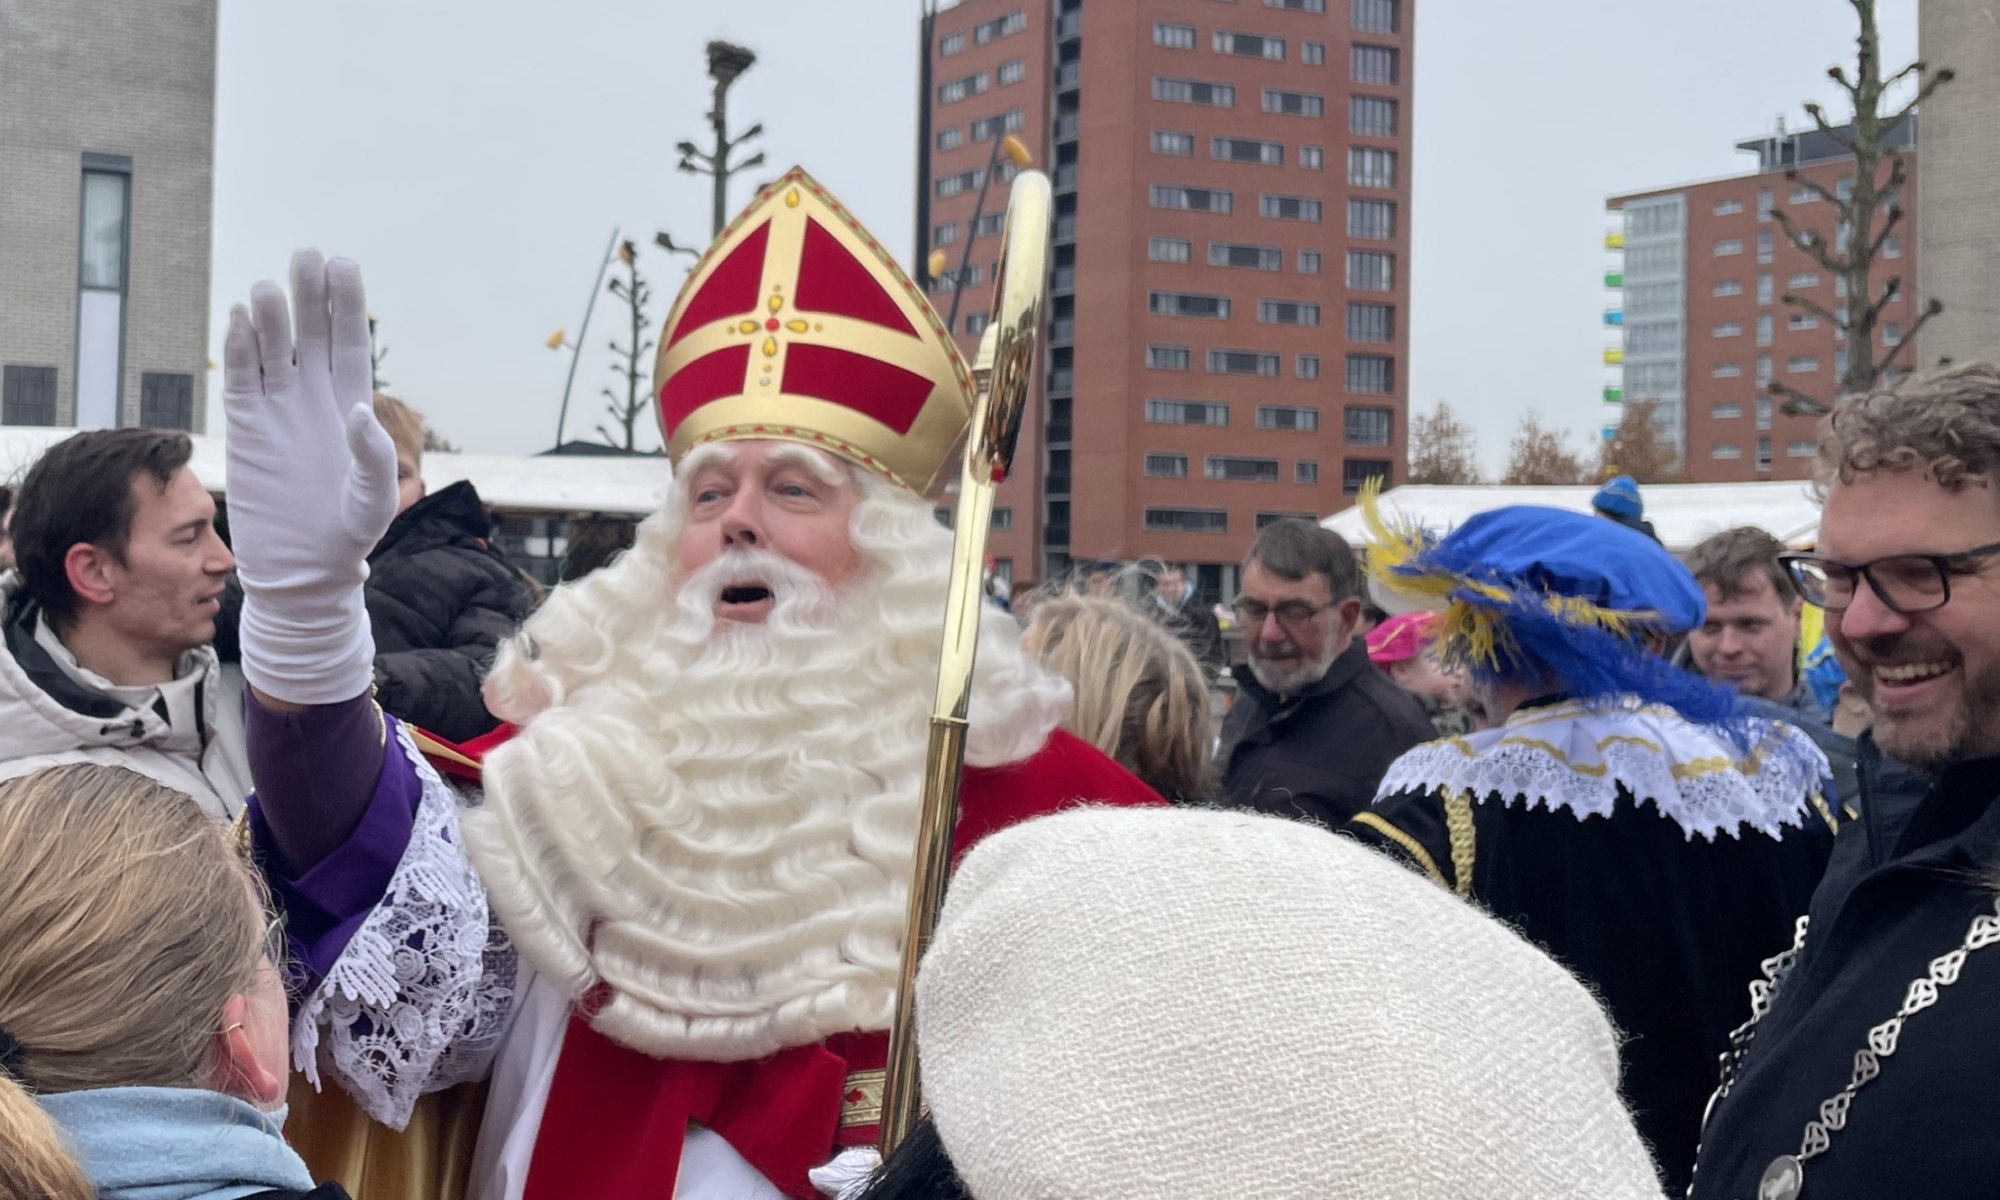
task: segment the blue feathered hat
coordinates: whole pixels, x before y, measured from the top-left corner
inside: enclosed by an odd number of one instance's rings
[[[1418,526],[1392,528],[1382,520],[1371,492],[1362,501],[1372,533],[1368,569],[1380,598],[1404,609],[1429,608],[1443,613],[1437,629],[1443,656],[1487,683],[1539,680],[1546,670],[1579,699],[1631,696],[1671,707],[1689,720],[1710,724],[1731,723],[1740,711],[1734,691],[1675,667],[1640,644],[1643,633],[1679,634],[1701,625],[1707,612],[1704,591],[1685,567],[1655,541],[1614,521],[1558,509],[1519,505],[1480,513],[1443,538]]]

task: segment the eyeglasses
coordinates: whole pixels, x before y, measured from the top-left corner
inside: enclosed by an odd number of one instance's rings
[[[1890,610],[1908,615],[1940,609],[1951,600],[1950,578],[1975,570],[1980,561],[2000,553],[2000,542],[1953,554],[1890,556],[1855,565],[1811,554],[1787,554],[1778,556],[1807,602],[1836,613],[1851,606],[1859,584],[1864,579],[1875,596]]]
[[[1253,599],[1239,598],[1232,607],[1238,619],[1246,629],[1260,628],[1267,617],[1275,613],[1281,626],[1294,630],[1305,626],[1319,614],[1334,606],[1330,604],[1316,606],[1304,600],[1288,600],[1273,606]]]

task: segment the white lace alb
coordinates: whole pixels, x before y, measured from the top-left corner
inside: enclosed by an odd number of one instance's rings
[[[1692,723],[1668,708],[1629,698],[1606,705],[1572,701],[1518,712],[1502,727],[1426,743],[1393,762],[1378,790],[1377,800],[1405,792],[1424,791],[1567,809],[1579,817],[1610,816],[1622,787],[1639,803],[1649,802],[1692,837],[1735,836],[1744,825],[1777,838],[1784,826],[1800,826],[1809,815],[1812,800],[1831,783],[1826,757],[1804,732],[1784,722],[1752,718],[1749,751],[1738,748],[1722,730]]]

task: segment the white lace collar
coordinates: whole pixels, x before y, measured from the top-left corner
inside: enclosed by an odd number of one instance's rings
[[[1783,826],[1799,827],[1830,780],[1827,760],[1801,729],[1780,721],[1753,719],[1749,752],[1739,749],[1722,730],[1690,722],[1670,709],[1628,698],[1605,705],[1571,701],[1517,712],[1504,726],[1420,745],[1393,763],[1379,788],[1378,799],[1405,792],[1426,791],[1567,809],[1580,818],[1611,815],[1621,787],[1675,821],[1690,837],[1735,834],[1745,825],[1777,838]]]

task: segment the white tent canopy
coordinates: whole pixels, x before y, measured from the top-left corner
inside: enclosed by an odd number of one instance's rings
[[[520,456],[432,452],[424,454],[423,473],[428,489],[434,492],[462,479],[470,479],[488,506],[506,513],[647,515],[659,507],[673,472],[665,457],[585,456]],[[0,480],[18,481],[46,448],[78,431],[67,427],[0,426]],[[191,466],[206,489],[219,495],[226,491],[224,441],[218,436],[191,436],[195,448]]]
[[[1757,526],[1793,548],[1809,547],[1817,538],[1820,510],[1808,482],[1775,482],[1642,485],[1644,513],[1669,551],[1684,552],[1715,533],[1738,526]],[[1466,486],[1406,485],[1386,490],[1381,497],[1381,511],[1441,531],[1452,529],[1477,513],[1512,505],[1535,505],[1587,513],[1597,486]],[[1321,523],[1358,547],[1369,538],[1358,506],[1324,519]]]

